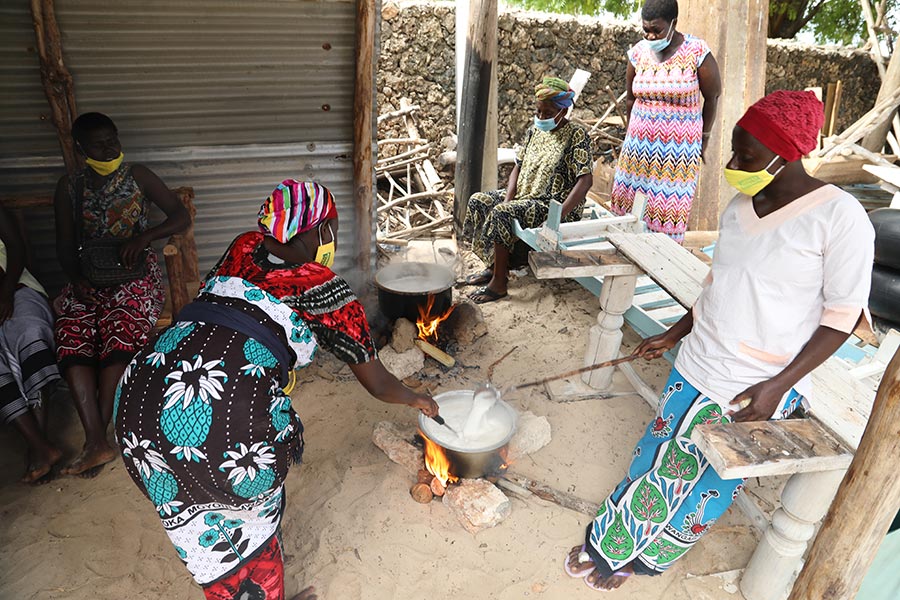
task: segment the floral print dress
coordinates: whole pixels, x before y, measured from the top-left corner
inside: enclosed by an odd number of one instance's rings
[[[292,399],[282,390],[280,365],[271,351],[260,342],[233,329],[208,323],[179,321],[173,324],[136,356],[126,369],[116,394],[114,419],[125,465],[130,476],[152,502],[178,554],[198,583],[206,586],[228,577],[269,548],[277,536],[284,506],[284,482],[290,465],[301,457],[303,427],[292,406]],[[320,345],[351,365],[366,362],[376,357],[363,309],[348,285],[327,268],[315,263],[296,265],[282,263],[265,252],[260,232],[240,235],[207,278],[198,300],[223,305],[250,315],[279,338],[290,351],[295,369],[310,365]]]

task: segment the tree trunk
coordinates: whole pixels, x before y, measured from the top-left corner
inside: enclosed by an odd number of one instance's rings
[[[900,52],[896,47],[890,60],[875,103],[881,102],[895,92],[900,86]],[[865,136],[861,145],[868,150],[881,153],[884,147],[888,132],[891,128],[893,116],[897,114],[896,110],[886,114],[877,127]]]

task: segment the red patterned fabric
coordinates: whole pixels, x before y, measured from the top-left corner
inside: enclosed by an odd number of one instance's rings
[[[220,262],[207,277],[218,276],[240,277],[258,286],[293,308],[314,332],[319,344],[345,362],[356,364],[367,362],[377,356],[363,307],[345,281],[328,268],[315,262],[298,265],[272,263],[263,243],[264,233],[248,232],[237,237]]]
[[[208,586],[203,588],[204,593],[207,600],[236,600],[240,599],[253,600],[284,600],[284,568],[282,552],[278,538],[274,536],[270,542],[260,553],[257,557],[245,562],[237,572],[230,576],[223,578]]]
[[[149,333],[159,317],[164,301],[164,292],[161,282],[161,274],[156,255],[150,252],[147,259],[148,266],[147,275],[143,278],[113,287],[93,290],[100,302],[95,303],[83,302],[76,297],[70,284],[64,287],[61,294],[53,304],[58,316],[55,327],[55,338],[60,369],[76,364],[95,365],[98,361],[101,367],[114,362],[127,362],[147,341]]]

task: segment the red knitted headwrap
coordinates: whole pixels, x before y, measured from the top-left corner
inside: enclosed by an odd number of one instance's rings
[[[737,124],[749,133],[769,149],[789,162],[798,160],[816,149],[818,142],[818,134],[824,122],[824,106],[816,97],[814,93],[807,91],[792,91],[778,90],[764,97],[751,106]]]

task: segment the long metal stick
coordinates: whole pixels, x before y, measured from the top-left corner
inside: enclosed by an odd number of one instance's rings
[[[639,355],[631,355],[591,365],[557,375],[526,383],[513,386],[505,389],[504,392],[509,392],[539,385],[602,368],[612,367],[624,363],[632,361],[640,357]]]

